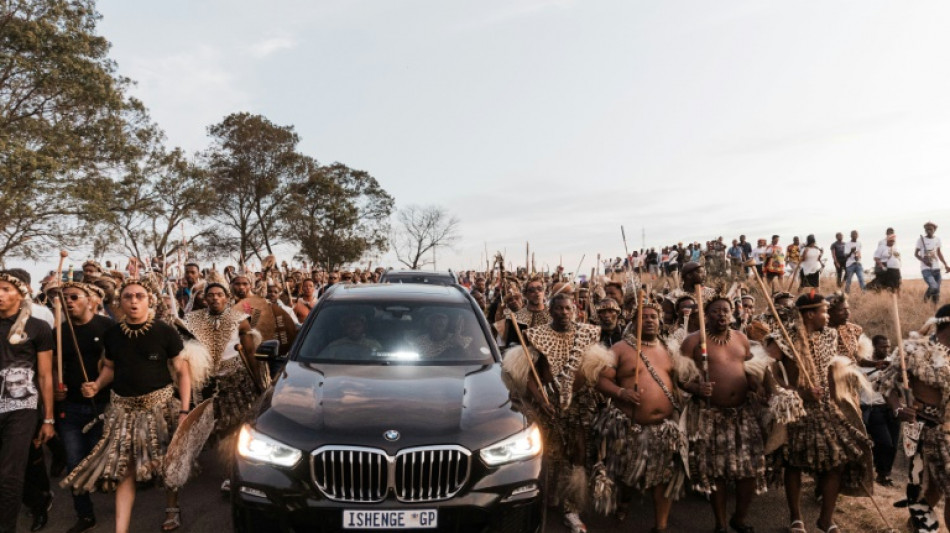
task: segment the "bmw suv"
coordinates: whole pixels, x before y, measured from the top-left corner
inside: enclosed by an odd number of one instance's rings
[[[413,284],[336,285],[318,302],[290,351],[288,362],[263,398],[256,419],[241,428],[232,471],[231,505],[236,532],[293,531],[539,531],[542,519],[540,432],[511,402],[501,378],[500,354],[492,339],[488,323],[463,287]]]

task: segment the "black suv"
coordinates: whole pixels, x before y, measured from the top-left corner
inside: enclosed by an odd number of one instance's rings
[[[420,531],[539,531],[542,517],[540,432],[512,404],[501,378],[500,356],[484,317],[466,291],[459,286],[395,285],[336,285],[323,297],[308,318],[272,388],[264,395],[257,419],[241,428],[232,474],[231,503],[236,532],[287,531],[415,530]]]

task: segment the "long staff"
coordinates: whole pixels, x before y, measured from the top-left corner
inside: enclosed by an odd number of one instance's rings
[[[698,313],[702,367],[703,379],[705,383],[709,383],[709,366],[707,346],[707,336],[705,318],[703,295],[703,286],[697,283],[694,287],[698,309]],[[707,407],[711,406],[711,398],[706,398]]]
[[[904,348],[902,330],[900,320],[900,315],[898,297],[896,293],[892,293],[893,313],[894,325],[896,333],[899,359],[901,370],[901,374],[904,391],[905,403],[909,405],[911,394],[908,375],[907,373],[906,356]]]
[[[64,390],[63,377],[62,352],[62,302],[60,296],[61,290],[53,296],[54,314],[55,312],[54,321],[56,325],[55,334],[57,354],[57,364],[58,380],[57,387],[60,391]],[[56,273],[56,279],[57,285],[62,285],[62,273],[64,261],[68,255],[68,251],[62,250],[60,253],[60,257]]]
[[[797,351],[792,340],[783,323],[778,313],[762,279],[755,267],[755,263],[753,259],[745,263],[745,266],[752,266],[752,271],[767,304],[776,322],[798,365],[800,370],[799,374],[805,374],[808,388],[813,388],[814,384],[812,379],[811,372],[802,372],[804,369],[804,360]],[[808,360],[809,368],[812,368],[812,363]]]
[[[626,257],[629,258],[630,256],[624,229],[623,225],[621,225],[621,228],[622,238],[624,246]],[[625,264],[629,265],[629,263],[625,261]]]
[[[638,392],[639,378],[639,372],[643,357],[642,342],[642,334],[643,318],[642,314],[644,307],[645,301],[643,297],[642,290],[638,287],[636,296],[637,306],[636,340],[637,341],[638,361],[634,373],[634,391]]]

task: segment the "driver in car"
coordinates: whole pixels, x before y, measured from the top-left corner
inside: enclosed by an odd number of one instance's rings
[[[381,351],[383,346],[376,340],[367,335],[367,319],[363,314],[352,312],[344,315],[340,321],[344,336],[335,340],[328,345],[327,350],[336,355],[364,355]]]

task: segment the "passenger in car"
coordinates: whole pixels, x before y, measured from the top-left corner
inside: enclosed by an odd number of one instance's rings
[[[462,335],[460,331],[452,331],[449,326],[449,318],[447,314],[442,312],[435,312],[425,317],[424,322],[427,332],[412,339],[411,343],[422,357],[436,357],[450,349],[466,349],[471,343],[473,338]]]

